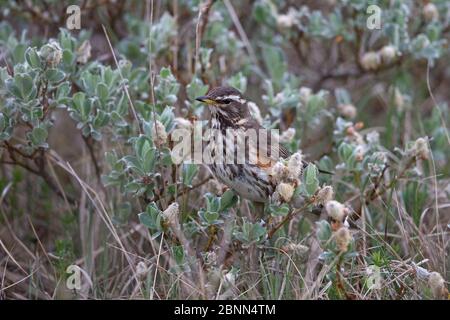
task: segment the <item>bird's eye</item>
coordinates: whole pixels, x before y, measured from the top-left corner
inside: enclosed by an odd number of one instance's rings
[[[233,101],[230,99],[225,99],[220,102],[223,104],[229,104]]]

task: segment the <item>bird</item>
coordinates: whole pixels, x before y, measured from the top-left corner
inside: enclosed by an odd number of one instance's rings
[[[251,115],[249,107],[253,102],[246,99],[237,88],[222,86],[210,89],[204,96],[197,97],[196,100],[206,104],[210,111],[209,129],[214,132],[209,139],[207,147],[211,158],[216,160],[222,156],[222,160],[226,157],[226,146],[230,147],[230,151],[235,157],[233,162],[223,161],[213,161],[208,165],[214,177],[245,199],[258,203],[267,203],[276,189],[277,184],[272,175],[272,169],[279,160],[289,158],[292,154],[282,145],[273,141],[271,136],[267,136],[267,144],[263,142],[258,134],[256,139],[248,139],[247,133],[252,130],[258,133],[262,130],[267,130]],[[236,158],[238,140],[245,144],[245,159]],[[222,143],[223,151],[219,154],[219,143]],[[256,161],[250,161],[252,152],[255,156]],[[307,166],[308,162],[302,160],[303,167]],[[318,170],[324,173],[330,173],[326,171]]]

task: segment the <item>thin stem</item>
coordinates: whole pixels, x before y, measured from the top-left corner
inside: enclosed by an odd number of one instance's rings
[[[285,224],[288,222],[295,216],[304,210],[311,204],[315,201],[315,196],[312,196],[312,197],[308,199],[306,203],[300,208],[292,211],[287,215],[283,218],[283,220],[272,228],[268,233],[268,239],[271,239],[276,232]]]
[[[93,162],[96,174],[97,177],[99,182],[101,183],[101,169],[98,163],[98,161],[95,155],[95,151],[93,145],[93,140],[89,137],[85,137],[83,134],[82,136],[84,141],[88,149],[92,162]]]
[[[121,69],[118,63],[116,56],[106,29],[104,25],[102,23],[102,27],[108,44],[113,57],[114,61],[119,72],[120,77],[122,82],[122,86],[126,94],[133,115],[138,124],[139,133],[142,134],[143,130],[133,103],[127,87],[125,83],[125,80],[122,74]]]

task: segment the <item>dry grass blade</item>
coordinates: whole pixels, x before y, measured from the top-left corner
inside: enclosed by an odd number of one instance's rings
[[[102,28],[112,55],[114,59],[115,64],[120,76],[122,81],[122,85],[123,89],[126,94],[133,116],[136,121],[138,125],[139,132],[142,133],[142,129],[140,120],[138,116],[132,100],[124,78],[119,64],[117,59],[112,45],[106,29],[104,25],[102,23]]]
[[[68,0],[61,0],[52,7],[48,1],[2,1],[0,51],[0,299],[109,299],[196,300],[347,299],[372,300],[447,299],[449,286],[450,202],[449,122],[450,78],[448,71],[450,24],[443,1],[378,1],[379,11],[369,16],[363,6],[357,10],[347,1],[259,1],[205,0],[84,1],[74,13],[60,14],[77,8]],[[385,12],[394,14],[388,22],[382,20]]]
[[[78,176],[69,163],[66,163],[60,159],[58,155],[54,153],[50,157],[51,161],[52,161],[73,176],[80,185],[82,189],[91,201],[100,217],[116,241],[123,250],[127,261],[133,274],[135,281],[140,285],[136,272],[135,267],[131,258],[126,252],[125,248],[114,226],[103,202],[94,189],[89,186]],[[143,294],[142,287],[140,292]]]

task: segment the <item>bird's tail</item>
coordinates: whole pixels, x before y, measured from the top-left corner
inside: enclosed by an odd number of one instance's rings
[[[319,173],[331,175],[334,175],[334,172],[332,172],[320,169],[319,167],[318,169]],[[303,168],[306,168],[308,166],[309,162],[303,161],[302,160],[303,164]]]
[[[319,173],[327,174],[330,175],[334,175],[334,172],[332,172],[320,169],[319,167],[318,169]]]

